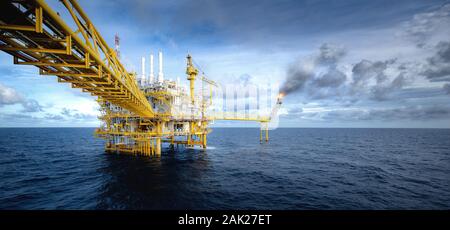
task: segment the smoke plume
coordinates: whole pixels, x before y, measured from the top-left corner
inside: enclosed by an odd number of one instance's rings
[[[304,87],[307,81],[311,80],[315,77],[317,69],[322,67],[328,70],[316,83],[320,85],[339,84],[345,81],[345,75],[336,69],[337,62],[346,54],[346,51],[341,47],[326,43],[323,43],[319,49],[319,53],[307,59],[299,60],[288,67],[286,80],[283,84],[280,89],[280,94],[287,95],[293,92],[302,90]],[[331,76],[336,76],[336,79],[326,79]]]
[[[311,78],[314,74],[314,70],[315,64],[310,62],[311,63],[302,63],[294,64],[289,67],[287,72],[287,76],[286,80],[282,86],[281,85],[280,91],[283,95],[287,95],[295,91],[302,90],[307,80]]]

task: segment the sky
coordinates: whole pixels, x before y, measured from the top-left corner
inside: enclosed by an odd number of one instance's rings
[[[180,78],[186,84],[185,67],[185,55],[190,52],[196,62],[210,79],[225,84],[243,80],[256,84],[272,83],[281,85],[281,91],[286,94],[279,120],[280,127],[349,127],[414,128],[450,128],[450,1],[423,1],[352,0],[326,1],[270,0],[119,0],[99,1],[79,0],[80,4],[105,39],[113,47],[115,33],[120,36],[121,60],[129,71],[140,72],[140,58],[162,50],[164,54],[164,73],[167,78]],[[39,76],[37,68],[30,66],[13,66],[12,57],[2,52],[0,56],[0,127],[95,127],[100,125],[98,107],[93,97],[58,82],[54,76]],[[58,0],[48,0],[49,4],[64,17],[67,12]],[[215,126],[247,126],[247,123],[216,122]]]

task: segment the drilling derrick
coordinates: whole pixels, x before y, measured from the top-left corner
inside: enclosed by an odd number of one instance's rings
[[[0,50],[12,55],[14,64],[21,65],[32,65],[38,67],[40,75],[53,75],[57,77],[58,82],[70,84],[74,88],[78,88],[96,98],[100,106],[100,114],[101,125],[95,132],[96,136],[105,139],[105,150],[109,152],[131,153],[148,156],[161,155],[162,143],[168,143],[171,148],[180,145],[190,147],[199,146],[206,149],[207,143],[207,135],[212,130],[207,126],[214,120],[235,120],[260,122],[265,127],[281,105],[281,97],[279,97],[275,111],[268,117],[243,117],[207,114],[207,110],[212,104],[213,89],[219,85],[202,75],[197,78],[199,71],[190,55],[187,56],[186,72],[189,83],[189,92],[178,81],[164,79],[162,51],[158,53],[159,68],[157,78],[154,74],[153,66],[153,53],[150,57],[150,73],[147,77],[145,72],[146,58],[142,58],[142,76],[128,72],[120,61],[119,36],[115,36],[115,49],[110,48],[76,0],[61,0],[69,16],[68,23],[43,0],[18,1],[2,0],[0,4]],[[199,78],[203,84],[200,97],[195,92],[195,84]],[[209,97],[205,96],[204,84],[209,85]],[[266,142],[268,139],[268,128],[263,128],[266,132]],[[72,29],[68,24],[75,25]]]

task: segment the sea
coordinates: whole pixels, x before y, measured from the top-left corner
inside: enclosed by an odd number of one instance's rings
[[[214,128],[209,136],[207,149],[179,147],[172,149],[165,145],[161,157],[146,157],[104,152],[104,140],[95,138],[93,128],[0,128],[0,210],[22,209],[33,210],[50,209],[78,210],[131,209],[221,210],[225,209],[304,210],[318,209],[337,210],[450,209],[450,129],[440,129],[286,128],[271,130],[269,143],[259,143],[259,130],[255,128]]]

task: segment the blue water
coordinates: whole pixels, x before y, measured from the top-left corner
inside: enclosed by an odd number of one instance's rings
[[[0,209],[450,209],[450,130],[442,129],[278,129],[271,132],[271,141],[267,144],[260,144],[258,129],[214,129],[209,138],[209,147],[206,151],[199,149],[180,149],[174,152],[166,148],[161,158],[149,158],[104,153],[103,140],[93,138],[93,128],[48,128],[12,129],[0,129]]]

